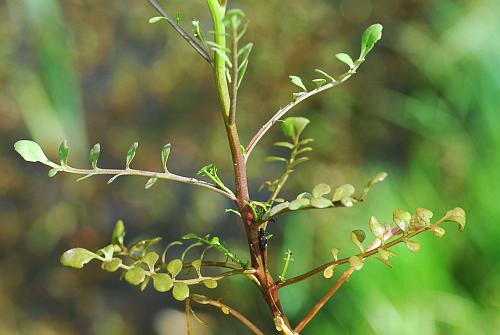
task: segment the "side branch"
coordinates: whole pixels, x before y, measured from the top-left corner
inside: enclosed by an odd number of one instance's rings
[[[302,95],[295,100],[291,102],[287,105],[276,112],[269,121],[266,122],[259,130],[250,141],[245,150],[245,161],[247,161],[251,153],[257,144],[276,122],[277,122],[286,114],[292,109],[298,105],[302,102],[315,95],[319,93],[338,86],[346,81],[354,74],[359,67],[363,61],[358,60],[353,68],[352,68],[347,72],[340,76],[338,80],[329,82],[329,83],[317,88]]]
[[[224,314],[231,315],[239,321],[252,332],[257,335],[264,335],[264,333],[260,330],[250,321],[244,316],[240,313],[234,309],[220,302],[201,295],[194,294],[190,296],[191,300],[204,305],[210,305],[220,309]]]
[[[193,47],[198,54],[210,64],[212,64],[212,59],[203,46],[199,44],[197,40],[190,35],[170,16],[168,14],[158,3],[156,0],[147,0],[167,21],[170,25],[187,43]]]
[[[236,198],[232,191],[228,189],[222,189],[213,184],[194,178],[181,176],[168,172],[162,172],[164,173],[157,172],[145,171],[127,168],[122,170],[118,169],[104,169],[100,168],[92,169],[79,169],[67,166],[58,166],[53,168],[59,171],[74,174],[86,175],[78,180],[82,180],[96,175],[114,175],[114,178],[121,176],[137,176],[169,180],[192,185],[208,189],[220,194],[231,200],[236,200]],[[110,178],[110,181],[115,180]]]

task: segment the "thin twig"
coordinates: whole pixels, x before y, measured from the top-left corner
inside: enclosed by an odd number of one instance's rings
[[[67,166],[58,166],[55,169],[59,171],[74,174],[78,174],[87,176],[102,175],[127,176],[137,176],[162,179],[163,180],[169,180],[192,185],[209,189],[222,195],[234,201],[236,198],[234,194],[229,189],[223,190],[219,188],[215,185],[195,178],[186,177],[177,175],[170,172],[156,172],[139,170],[127,168],[122,170],[118,169],[104,169],[100,168],[92,169],[80,169]]]
[[[319,93],[332,88],[338,86],[346,81],[354,74],[361,64],[363,62],[358,60],[353,68],[339,77],[339,80],[330,82],[329,83],[310,91],[298,97],[298,98],[276,112],[271,119],[264,124],[254,136],[250,141],[245,150],[245,161],[247,161],[251,153],[255,147],[262,138],[273,125],[277,122],[287,113],[296,106],[302,102],[315,95]]]
[[[188,297],[185,301],[185,305],[186,329],[187,335],[193,335],[190,321],[190,314],[191,310],[190,303],[190,298]]]
[[[307,315],[294,329],[295,333],[300,333],[303,329],[326,303],[336,292],[348,279],[355,269],[351,267],[342,275],[327,293],[323,297],[313,308]]]
[[[168,14],[158,3],[157,1],[153,0],[148,0],[149,3],[164,17],[174,30],[196,50],[198,54],[210,64],[212,64],[212,59],[202,45],[194,38],[190,35],[170,16]]]
[[[220,302],[201,295],[194,294],[190,296],[192,300],[200,304],[209,305],[219,308],[223,313],[227,315],[231,315],[242,323],[246,327],[256,335],[264,335],[264,333],[260,330],[250,321],[244,316],[240,313],[234,309]]]

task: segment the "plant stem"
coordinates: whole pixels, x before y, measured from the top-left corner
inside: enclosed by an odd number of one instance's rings
[[[222,109],[222,113],[234,168],[234,174],[236,189],[236,201],[243,223],[249,247],[251,259],[251,264],[255,271],[253,275],[257,281],[267,303],[272,312],[274,318],[281,318],[287,327],[289,324],[280,304],[277,289],[274,281],[265,265],[263,251],[259,246],[258,230],[253,224],[255,219],[251,209],[247,204],[250,200],[248,188],[245,158],[244,158],[236,125],[236,123],[229,123],[231,107],[228,85],[226,79],[226,61],[218,52],[214,53],[215,65],[214,71],[217,88]],[[212,17],[215,34],[215,42],[223,51],[226,47],[226,35],[224,22],[225,8],[219,4],[218,0],[208,0],[208,3]],[[235,105],[233,113],[236,113],[236,105]]]
[[[238,61],[238,37],[237,26],[232,22],[230,23],[231,29],[230,35],[231,37],[231,60],[232,64],[231,75],[231,103],[228,124],[231,125],[235,123],[237,103],[238,83],[239,64]]]
[[[295,332],[300,333],[303,329],[326,303],[336,292],[347,280],[350,276],[355,270],[355,269],[351,267],[342,275],[332,287],[325,295],[313,308],[306,316],[294,329]]]
[[[199,55],[209,63],[212,64],[212,59],[203,46],[199,44],[199,42],[190,35],[173,19],[168,14],[158,3],[156,0],[147,0],[167,21],[170,25],[183,39],[187,41],[188,44],[192,46]]]
[[[239,321],[252,332],[257,335],[264,335],[264,333],[260,330],[250,321],[244,316],[240,313],[234,309],[220,302],[201,295],[194,294],[190,296],[192,300],[200,304],[213,306],[219,308],[224,314],[231,315]]]
[[[104,169],[100,168],[92,169],[80,169],[67,166],[58,166],[54,169],[64,172],[74,174],[85,175],[86,177],[90,177],[96,175],[132,176],[138,176],[152,178],[156,178],[164,180],[169,180],[192,185],[209,189],[222,195],[231,200],[235,200],[236,198],[232,191],[228,189],[222,189],[213,184],[193,178],[181,176],[168,172],[156,172],[131,169],[130,168],[121,170],[119,169]]]

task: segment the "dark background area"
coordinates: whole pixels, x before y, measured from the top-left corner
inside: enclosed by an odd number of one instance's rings
[[[285,250],[291,249],[295,255],[288,276],[296,275],[329,260],[331,247],[339,247],[345,256],[356,252],[350,240],[351,229],[366,228],[371,214],[389,222],[394,208],[427,207],[440,216],[457,205],[466,209],[469,221],[464,234],[450,224],[442,240],[430,234],[419,237],[423,250],[413,255],[402,246],[396,247],[392,270],[375,261],[368,261],[305,329],[303,334],[500,334],[499,204],[500,174],[500,70],[500,3],[495,0],[440,0],[400,1],[391,0],[229,1],[245,10],[251,23],[246,38],[255,42],[246,79],[241,88],[238,123],[244,144],[279,107],[288,103],[294,89],[287,75],[313,79],[315,67],[342,74],[346,67],[334,58],[336,52],[358,53],[361,33],[373,22],[384,24],[384,36],[355,76],[342,86],[312,98],[292,112],[312,119],[305,135],[315,138],[310,162],[299,167],[282,195],[288,199],[322,181],[333,186],[351,183],[360,189],[373,174],[384,169],[390,177],[374,189],[367,202],[353,208],[299,213],[282,218],[271,228],[270,263],[278,275]],[[78,272],[59,265],[60,253],[77,245],[95,250],[108,243],[115,220],[124,219],[129,238],[161,236],[168,242],[189,232],[217,234],[240,255],[247,254],[239,221],[223,211],[232,205],[211,192],[162,181],[145,191],[143,178],[125,177],[108,186],[104,177],[96,177],[75,184],[75,176],[60,174],[50,180],[44,167],[26,163],[13,151],[13,142],[27,137],[40,143],[49,157],[56,159],[59,142],[69,139],[71,165],[86,167],[88,151],[95,142],[102,143],[101,166],[123,166],[127,148],[135,141],[141,142],[133,166],[148,170],[161,170],[160,151],[165,143],[172,142],[170,170],[191,177],[206,163],[216,162],[222,179],[230,186],[231,164],[211,73],[206,64],[164,23],[148,24],[148,19],[156,14],[146,1],[48,0],[5,0],[0,5],[0,335],[99,334],[184,334],[183,304],[147,288],[144,294],[93,264]],[[248,280],[235,278],[226,281],[211,295],[240,310],[270,335],[272,322],[257,290]],[[293,323],[298,322],[333,283],[321,277],[281,290],[283,303]],[[252,198],[263,201],[268,193],[256,191],[261,183],[278,175],[280,164],[264,162],[264,156],[278,152],[271,144],[282,137],[276,126],[255,150],[248,167]],[[180,12],[182,24],[189,30],[191,19],[198,18],[206,31],[211,29],[205,1],[162,1],[170,13]],[[199,326],[196,334],[233,334],[243,330],[239,324],[213,309],[193,306],[209,326]]]

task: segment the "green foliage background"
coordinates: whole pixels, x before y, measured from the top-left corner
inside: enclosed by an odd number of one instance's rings
[[[384,24],[384,38],[351,81],[302,105],[295,113],[312,119],[306,135],[316,139],[311,163],[301,166],[284,192],[291,197],[321,182],[337,185],[349,182],[361,187],[374,172],[388,170],[390,178],[371,192],[368,202],[356,208],[293,214],[274,225],[270,242],[272,266],[279,272],[281,259],[288,248],[295,253],[289,275],[297,274],[329,259],[329,248],[336,246],[347,254],[355,251],[349,239],[351,229],[366,228],[370,214],[389,220],[393,208],[428,207],[438,215],[457,205],[467,210],[469,224],[462,235],[451,225],[442,240],[429,235],[420,238],[422,250],[414,255],[399,246],[393,269],[371,261],[347,283],[303,333],[309,334],[500,334],[499,204],[500,167],[500,39],[499,2],[495,0],[448,0],[400,1],[349,0],[237,1],[252,22],[248,34],[255,43],[246,81],[241,88],[238,121],[244,142],[281,106],[288,102],[293,88],[287,76],[293,74],[312,79],[315,66],[340,72],[342,64],[334,59],[335,52],[357,53],[360,33],[373,21]],[[77,246],[96,249],[106,244],[115,220],[124,218],[130,237],[164,236],[168,242],[188,232],[220,234],[233,249],[246,252],[238,219],[223,212],[229,205],[209,192],[171,183],[158,183],[149,191],[144,190],[142,178],[123,178],[109,186],[99,177],[76,184],[73,176],[61,175],[49,180],[44,169],[20,160],[11,147],[19,138],[34,138],[55,159],[59,142],[67,138],[72,149],[70,160],[84,164],[91,144],[102,143],[102,166],[122,165],[128,147],[135,141],[141,142],[134,164],[144,169],[160,167],[159,153],[164,143],[172,142],[171,170],[193,176],[204,163],[216,161],[222,179],[228,184],[232,172],[213,82],[207,66],[164,24],[148,25],[148,18],[156,15],[145,1],[5,0],[0,5],[0,335],[93,334],[182,334],[185,326],[180,304],[150,290],[142,294],[113,275],[101,272],[96,264],[78,272],[59,265],[61,251]],[[236,306],[270,334],[266,307],[250,282],[230,279],[215,292],[228,304]],[[282,291],[282,299],[292,321],[297,322],[332,284],[320,277]],[[278,174],[278,164],[262,162],[280,133],[276,128],[255,152],[249,164],[252,195],[263,199],[266,194],[256,192],[260,183]],[[179,11],[187,28],[195,16],[208,31],[209,20],[204,1],[165,1],[171,12]],[[198,308],[209,327],[200,326],[197,334],[234,334],[240,325],[208,309]]]

